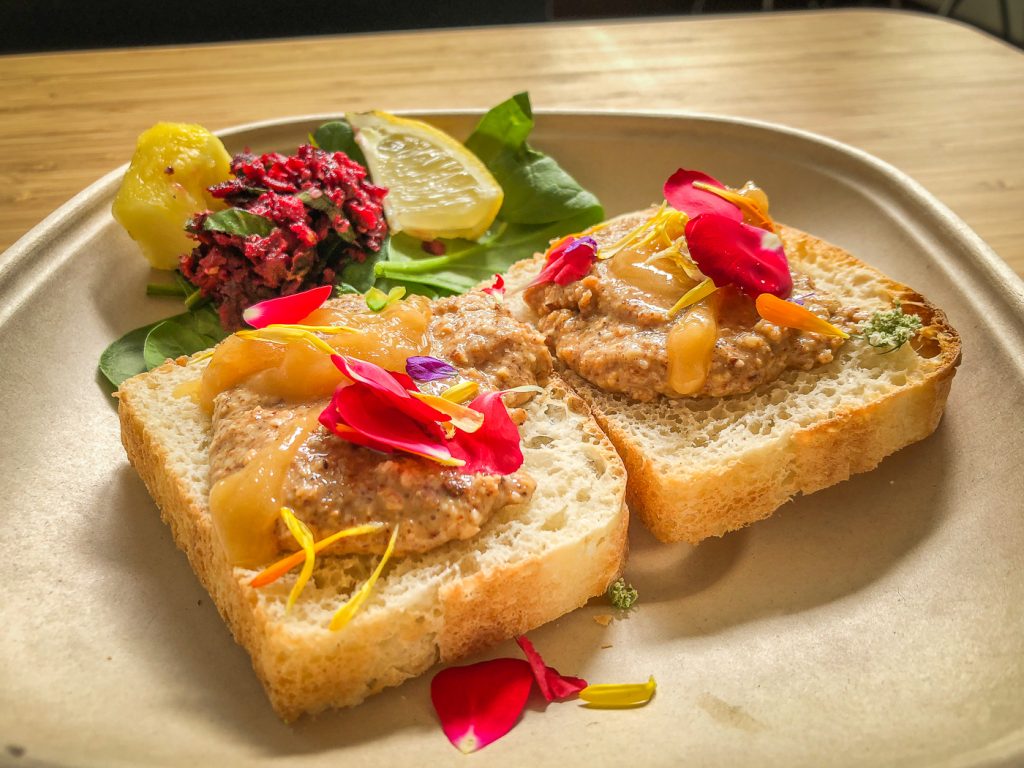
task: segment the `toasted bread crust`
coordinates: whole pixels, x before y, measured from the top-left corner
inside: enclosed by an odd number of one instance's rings
[[[628,471],[627,498],[631,508],[660,541],[696,543],[711,536],[719,536],[765,518],[797,493],[813,493],[876,467],[884,457],[931,434],[937,428],[961,354],[960,338],[942,311],[912,289],[889,278],[838,247],[796,229],[780,226],[779,231],[791,261],[823,265],[838,273],[857,273],[862,280],[870,281],[875,292],[921,318],[923,327],[916,342],[925,370],[916,381],[822,416],[730,461],[718,461],[695,471],[681,468],[669,455],[655,455],[638,435],[645,419],[654,419],[674,408],[686,408],[685,401],[658,401],[648,404],[632,403],[622,396],[603,392],[568,370],[562,374],[590,406],[595,417],[619,451]],[[508,275],[511,288],[526,285],[541,265],[539,257],[516,264]],[[521,319],[531,319],[523,304],[512,310]],[[696,436],[680,434],[680,444]],[[770,391],[771,383],[760,389]]]
[[[340,633],[270,614],[264,597],[247,583],[252,574],[230,566],[215,534],[204,495],[180,472],[174,471],[174,451],[146,406],[155,389],[169,387],[162,379],[180,375],[180,366],[170,363],[126,382],[119,393],[122,440],[129,459],[141,477],[204,588],[208,591],[235,639],[251,655],[253,666],[279,716],[286,721],[328,708],[356,705],[367,696],[426,671],[438,661],[453,661],[475,651],[538,626],[580,606],[604,589],[621,571],[625,556],[628,515],[624,500],[626,474],[613,447],[590,416],[586,405],[555,377],[548,390],[556,400],[578,415],[589,455],[612,493],[600,502],[605,512],[595,516],[585,536],[568,537],[558,546],[539,552],[523,551],[520,558],[446,580],[428,596],[427,617],[440,617],[437,627],[425,627],[423,616],[393,609],[359,617]],[[461,557],[459,548],[448,546],[452,557]],[[472,551],[472,540],[461,548]]]

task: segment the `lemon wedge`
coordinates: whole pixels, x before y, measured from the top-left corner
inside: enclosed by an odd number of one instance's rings
[[[486,167],[471,151],[447,134],[421,121],[403,118],[381,111],[345,115],[356,132],[355,140],[364,153],[373,182],[389,190],[384,202],[384,210],[390,229],[428,241],[440,237],[475,239],[481,236],[493,222],[503,203],[503,190]]]
[[[113,216],[139,245],[152,266],[161,269],[176,269],[181,254],[191,251],[195,244],[183,230],[193,213],[207,209],[219,210],[225,207],[224,203],[212,197],[206,188],[229,178],[231,159],[219,139],[203,127],[193,124],[159,123],[140,135],[133,157],[112,205]]]

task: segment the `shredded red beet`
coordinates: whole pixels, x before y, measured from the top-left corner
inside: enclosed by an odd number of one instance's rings
[[[347,263],[364,261],[369,253],[379,252],[388,230],[381,205],[387,190],[368,182],[366,169],[340,152],[331,153],[303,144],[292,157],[272,152],[261,156],[245,153],[235,156],[231,167],[235,178],[210,188],[211,194],[237,208],[268,219],[275,227],[266,237],[258,234],[241,235],[207,230],[204,225],[211,211],[196,214],[187,227],[198,244],[192,252],[181,256],[181,273],[217,305],[224,329],[234,331],[242,326],[242,312],[246,307],[272,297],[288,295],[320,285],[333,284],[339,270]]]

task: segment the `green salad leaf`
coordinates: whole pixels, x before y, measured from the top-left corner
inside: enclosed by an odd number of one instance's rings
[[[544,225],[509,224],[500,221],[477,243],[458,239],[444,241],[449,250],[442,256],[430,256],[421,249],[420,241],[403,234],[394,235],[390,239],[387,260],[377,262],[375,269],[377,275],[418,293],[425,293],[410,286],[417,285],[435,289],[426,295],[444,295],[465,292],[497,273],[504,272],[515,262],[546,249],[551,240],[564,234],[584,229],[595,222],[592,213],[585,211],[575,217]]]
[[[146,338],[151,330],[163,321],[159,321],[130,331],[109,345],[102,354],[99,363],[99,370],[108,381],[116,388],[125,380],[147,370],[143,351]]]
[[[385,239],[378,252],[364,252],[364,258],[362,262],[350,261],[344,264],[338,271],[335,280],[335,287],[342,293],[364,293],[373,286],[376,278],[374,267],[381,260],[387,258],[389,237]],[[340,247],[340,240],[334,240],[332,245],[327,245],[332,242],[332,238],[328,238],[320,247]]]
[[[254,235],[265,237],[271,234],[276,227],[273,221],[267,218],[239,208],[230,208],[207,215],[202,227],[208,231],[216,231],[244,237]]]
[[[532,148],[526,141],[535,124],[528,93],[520,93],[489,111],[482,119],[465,143],[485,164],[502,187],[505,195],[499,217],[508,223],[547,224],[589,212],[595,224],[603,218],[603,210],[596,196],[586,190],[550,157]]]
[[[465,143],[484,163],[503,187],[505,200],[496,220],[488,232],[476,242],[461,240],[442,240],[446,252],[438,257],[425,254],[419,240],[400,233],[389,239],[386,260],[378,261],[375,267],[379,288],[401,285],[411,292],[434,296],[462,293],[495,274],[506,271],[512,264],[547,248],[552,239],[585,229],[603,220],[604,211],[596,197],[586,190],[551,158],[529,146],[526,141],[535,124],[528,94],[521,93],[490,109]]]
[[[353,129],[347,120],[342,119],[322,124],[310,137],[311,143],[315,146],[329,152],[341,151],[353,160],[365,166],[366,162],[364,154],[355,142]]]
[[[162,364],[167,359],[190,355],[213,346],[228,335],[221,326],[216,311],[207,305],[130,331],[107,347],[100,357],[99,370],[113,386],[118,387],[124,380]]]
[[[144,340],[143,355],[147,370],[159,366],[168,358],[172,359],[182,356],[187,356],[212,347],[228,335],[221,326],[217,313],[208,305],[197,310],[180,314],[161,322],[151,329]]]

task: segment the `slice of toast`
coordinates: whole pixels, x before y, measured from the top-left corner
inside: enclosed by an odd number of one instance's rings
[[[182,384],[198,379],[206,363],[181,360],[127,380],[118,392],[123,444],[175,537],[235,637],[247,651],[277,713],[287,721],[328,708],[355,705],[368,696],[426,671],[438,661],[448,662],[557,618],[604,591],[621,570],[626,549],[625,473],[617,454],[580,399],[556,376],[525,408],[529,416],[521,429],[525,468],[539,482],[530,503],[500,510],[474,539],[446,544],[428,553],[391,560],[368,600],[347,626],[335,633],[327,628],[333,613],[366,578],[379,558],[359,555],[318,555],[314,576],[289,614],[285,613],[286,599],[299,569],[259,590],[248,585],[256,572],[230,566],[213,528],[208,506],[208,459],[212,422],[190,398],[174,395]]]
[[[872,312],[888,310],[895,304],[920,317],[923,327],[913,342],[884,355],[857,338],[844,343],[833,362],[807,371],[790,371],[748,394],[719,398],[658,398],[646,404],[603,391],[568,370],[562,375],[588,404],[624,460],[628,475],[627,498],[632,509],[660,541],[697,543],[766,518],[795,494],[815,492],[873,468],[886,456],[931,434],[938,424],[960,356],[960,339],[943,312],[911,288],[896,282],[837,247],[796,229],[779,227],[790,263],[844,303]],[[522,299],[522,291],[542,267],[543,255],[515,264],[506,276],[506,302],[513,315],[530,323],[538,319]]]

